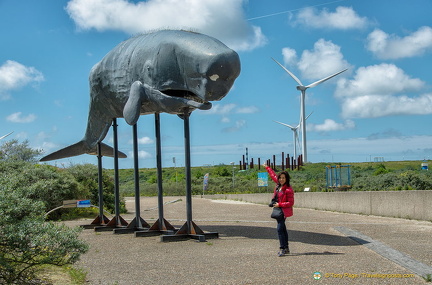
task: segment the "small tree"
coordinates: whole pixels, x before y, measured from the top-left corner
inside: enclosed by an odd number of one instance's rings
[[[2,144],[0,148],[0,160],[17,161],[37,162],[37,156],[41,155],[44,152],[41,150],[33,149],[29,147],[29,143],[27,139],[20,144],[17,139],[13,139]]]
[[[49,165],[41,165],[20,161],[0,161],[0,183],[9,189],[12,189],[23,197],[38,201],[42,201],[45,206],[44,211],[46,212],[61,205],[64,200],[71,199],[75,199],[79,197],[84,197],[90,195],[84,189],[80,188],[78,183],[73,176],[66,172]]]
[[[79,256],[88,250],[88,246],[82,241],[78,239],[79,228],[72,229],[67,226],[44,221],[43,211],[44,207],[43,203],[22,197],[16,192],[0,185],[0,284],[27,284],[34,280],[39,268],[43,265],[52,265],[61,266],[74,263],[78,260]]]
[[[64,198],[73,197],[78,194],[78,185],[73,176],[67,173],[63,173],[56,168],[48,165],[41,165],[35,164],[36,158],[42,152],[30,148],[27,141],[20,144],[16,139],[0,145],[0,284],[32,284],[38,270],[42,265],[54,265],[61,266],[76,262],[81,254],[88,250],[88,246],[78,238],[80,228],[73,229],[63,225],[45,221],[45,212],[52,207],[59,204]]]

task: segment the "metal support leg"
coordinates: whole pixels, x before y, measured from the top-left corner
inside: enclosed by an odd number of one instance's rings
[[[118,143],[117,126],[116,117],[113,120],[113,131],[114,151],[113,156],[114,154],[114,183],[115,205],[115,217],[108,222],[105,227],[95,227],[95,231],[108,231],[114,228],[118,228],[127,226],[128,224],[120,215],[120,205],[119,182],[119,178],[118,155]]]
[[[98,186],[99,208],[99,214],[93,221],[90,225],[83,225],[82,227],[87,228],[85,229],[92,228],[93,228],[97,226],[105,226],[109,221],[109,220],[103,213],[103,190],[102,163],[102,156],[101,151],[100,142],[98,142],[97,146],[98,156],[97,154],[98,162]]]
[[[208,238],[218,238],[218,233],[206,233],[199,228],[192,220],[192,207],[191,172],[190,147],[190,141],[189,114],[186,108],[183,116],[184,124],[184,130],[185,152],[186,190],[186,200],[187,220],[185,224],[177,231],[175,235],[167,235],[161,236],[161,241],[174,241],[180,239],[188,239],[190,238],[200,240],[198,241],[203,242]]]
[[[150,225],[146,222],[140,217],[140,200],[139,177],[138,154],[138,145],[137,126],[135,123],[133,126],[133,142],[134,164],[134,171],[135,193],[135,213],[136,213],[135,217],[129,224],[126,228],[117,228],[113,230],[116,234],[127,233],[132,233],[136,231],[141,231],[146,229],[144,228],[150,228]]]
[[[155,112],[155,125],[156,147],[157,176],[158,180],[157,179],[158,189],[158,210],[159,218],[152,226],[148,231],[139,231],[135,232],[135,237],[150,236],[160,234],[167,233],[175,231],[175,229],[169,222],[164,219],[163,202],[163,194],[162,173],[161,150],[160,120],[160,114]]]

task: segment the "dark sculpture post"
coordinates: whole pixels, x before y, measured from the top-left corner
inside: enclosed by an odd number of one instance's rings
[[[99,219],[103,225],[104,216],[103,211],[103,184],[102,165],[102,158],[100,144],[99,142],[97,147],[98,153],[97,157],[98,161],[98,177],[99,203]]]
[[[202,242],[206,240],[206,238],[218,238],[218,233],[212,232],[204,232],[193,222],[192,217],[192,196],[191,171],[190,148],[189,116],[191,116],[186,108],[182,117],[184,121],[184,130],[185,152],[185,164],[186,186],[186,200],[187,220],[185,224],[177,231],[175,235],[167,235],[161,236],[161,241],[171,241],[181,239],[189,239],[187,238],[197,239]]]
[[[191,194],[192,196],[191,185],[191,172],[190,149],[190,138],[189,117],[190,115],[186,112],[185,111],[184,118],[184,135],[185,157],[185,165],[186,187],[186,198],[187,220],[187,226],[190,230],[191,227],[192,219],[192,199]]]
[[[156,234],[167,233],[175,231],[175,229],[169,222],[164,219],[163,202],[163,194],[162,171],[161,148],[160,121],[160,114],[155,112],[155,125],[156,147],[156,155],[157,169],[158,201],[158,212],[159,216],[158,220],[154,223],[150,229],[146,231],[139,231],[135,232],[135,237],[147,236]]]
[[[90,225],[83,225],[82,227],[86,228],[86,229],[90,228],[94,228],[97,226],[105,226],[109,221],[109,219],[104,215],[103,210],[103,189],[102,162],[102,157],[100,143],[98,143],[97,145],[98,173],[98,183],[99,211],[99,215],[94,219]]]
[[[114,179],[115,209],[115,214],[114,218],[109,221],[105,226],[95,227],[95,231],[108,231],[118,227],[124,227],[129,224],[120,216],[120,205],[119,182],[119,172],[118,161],[119,157],[118,148],[117,122],[115,117],[112,122],[113,130],[113,137],[114,151],[113,155],[114,159]]]
[[[140,199],[139,176],[138,153],[138,143],[137,128],[137,124],[133,124],[133,142],[134,164],[134,171],[135,193],[135,217],[129,224],[126,228],[120,228],[114,229],[114,233],[119,233],[117,234],[126,233],[132,233],[132,232],[145,230],[145,228],[150,228],[150,225],[146,222],[140,217]]]

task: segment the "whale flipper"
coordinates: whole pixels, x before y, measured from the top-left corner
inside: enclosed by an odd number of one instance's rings
[[[130,91],[129,97],[125,105],[123,110],[123,114],[124,118],[129,125],[135,125],[139,119],[142,102],[145,95],[145,90],[143,84],[139,81],[135,81],[132,85]]]
[[[39,161],[47,161],[59,159],[86,154],[97,155],[97,147],[90,149],[86,144],[84,140],[59,150],[44,157]],[[114,155],[114,149],[111,147],[103,143],[100,143],[101,147],[101,152],[102,156],[106,156],[113,157]],[[126,154],[119,151],[117,156],[120,158],[127,158]]]

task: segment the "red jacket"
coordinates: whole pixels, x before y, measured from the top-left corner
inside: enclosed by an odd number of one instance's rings
[[[294,192],[291,186],[283,185],[281,189],[282,190],[278,192],[278,202],[280,207],[281,207],[285,217],[291,217],[293,214],[294,196]],[[267,166],[266,169],[273,181],[277,184],[279,184],[279,182],[275,173],[271,168]],[[274,191],[274,195],[276,195],[277,190],[277,186],[276,186]]]

